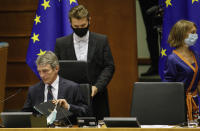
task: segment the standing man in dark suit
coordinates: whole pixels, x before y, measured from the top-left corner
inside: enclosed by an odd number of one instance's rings
[[[37,59],[36,61],[37,67],[37,69],[41,78],[40,82],[34,85],[29,88],[28,95],[26,101],[22,110],[25,111],[34,112],[32,113],[36,113],[38,112],[33,109],[34,106],[46,101],[53,100],[58,100],[59,103],[64,103],[59,101],[65,101],[65,108],[74,114],[71,118],[72,123],[73,122],[75,121],[77,116],[87,116],[88,114],[88,107],[84,100],[83,99],[82,95],[79,90],[79,84],[76,83],[65,79],[61,77],[60,78],[58,74],[59,68],[59,64],[58,60],[56,56],[53,52],[49,51],[47,51],[44,55],[40,55]]]
[[[92,102],[94,116],[99,120],[104,119],[102,118],[109,115],[108,93],[106,87],[112,78],[114,71],[114,63],[111,51],[109,45],[108,41],[107,36],[89,31],[89,27],[91,18],[89,15],[88,10],[82,5],[78,5],[70,10],[69,15],[69,19],[71,23],[71,26],[74,32],[73,34],[56,39],[56,43],[55,52],[59,60],[74,60],[87,61],[89,66],[89,77],[91,81],[92,85],[92,93],[91,95],[93,99]]]

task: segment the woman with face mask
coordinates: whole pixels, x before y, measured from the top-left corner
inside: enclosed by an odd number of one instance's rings
[[[168,39],[168,43],[169,43],[171,47],[174,47],[174,49],[170,55],[168,56],[164,71],[164,81],[169,82],[183,82],[186,96],[187,114],[187,118],[189,122],[197,122],[199,113],[198,93],[200,90],[200,59],[199,55],[197,51],[195,51],[195,48],[190,47],[194,45],[198,38],[198,34],[196,33],[197,29],[195,24],[192,22],[184,20],[180,20],[173,26],[170,32]]]

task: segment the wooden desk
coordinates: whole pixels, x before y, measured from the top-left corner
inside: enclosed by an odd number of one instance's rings
[[[188,131],[192,130],[195,131],[199,131],[200,129],[200,128],[1,128],[0,131],[67,131],[65,130],[72,131]]]

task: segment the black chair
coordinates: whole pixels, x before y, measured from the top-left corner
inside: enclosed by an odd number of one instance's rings
[[[89,84],[80,84],[80,92],[82,93],[84,101],[87,103],[88,107],[88,116],[87,117],[89,118],[86,119],[91,120],[93,121],[93,119],[88,117],[91,117],[93,116],[92,104],[91,89],[91,85]],[[85,119],[85,122],[88,123],[86,121],[88,121],[84,118],[79,117],[81,118],[79,119]],[[78,123],[80,124],[79,121]]]
[[[60,68],[59,71],[59,75],[65,78],[66,79],[67,79],[71,80],[80,84],[89,83],[90,83],[90,80],[88,74],[88,63],[85,61],[69,60],[59,60],[59,64]]]
[[[82,94],[84,99],[88,105],[89,107],[91,104],[91,85],[89,84],[80,84],[80,91]]]
[[[132,117],[137,117],[137,118],[141,125],[174,125],[182,123],[186,121],[186,111],[185,96],[183,83],[173,82],[137,82],[134,84],[132,101],[131,114]]]

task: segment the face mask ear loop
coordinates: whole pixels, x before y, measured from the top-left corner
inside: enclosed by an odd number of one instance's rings
[[[47,118],[47,125],[52,125],[56,118],[57,112],[56,107],[57,109],[57,102],[56,104],[53,111],[51,113]]]

